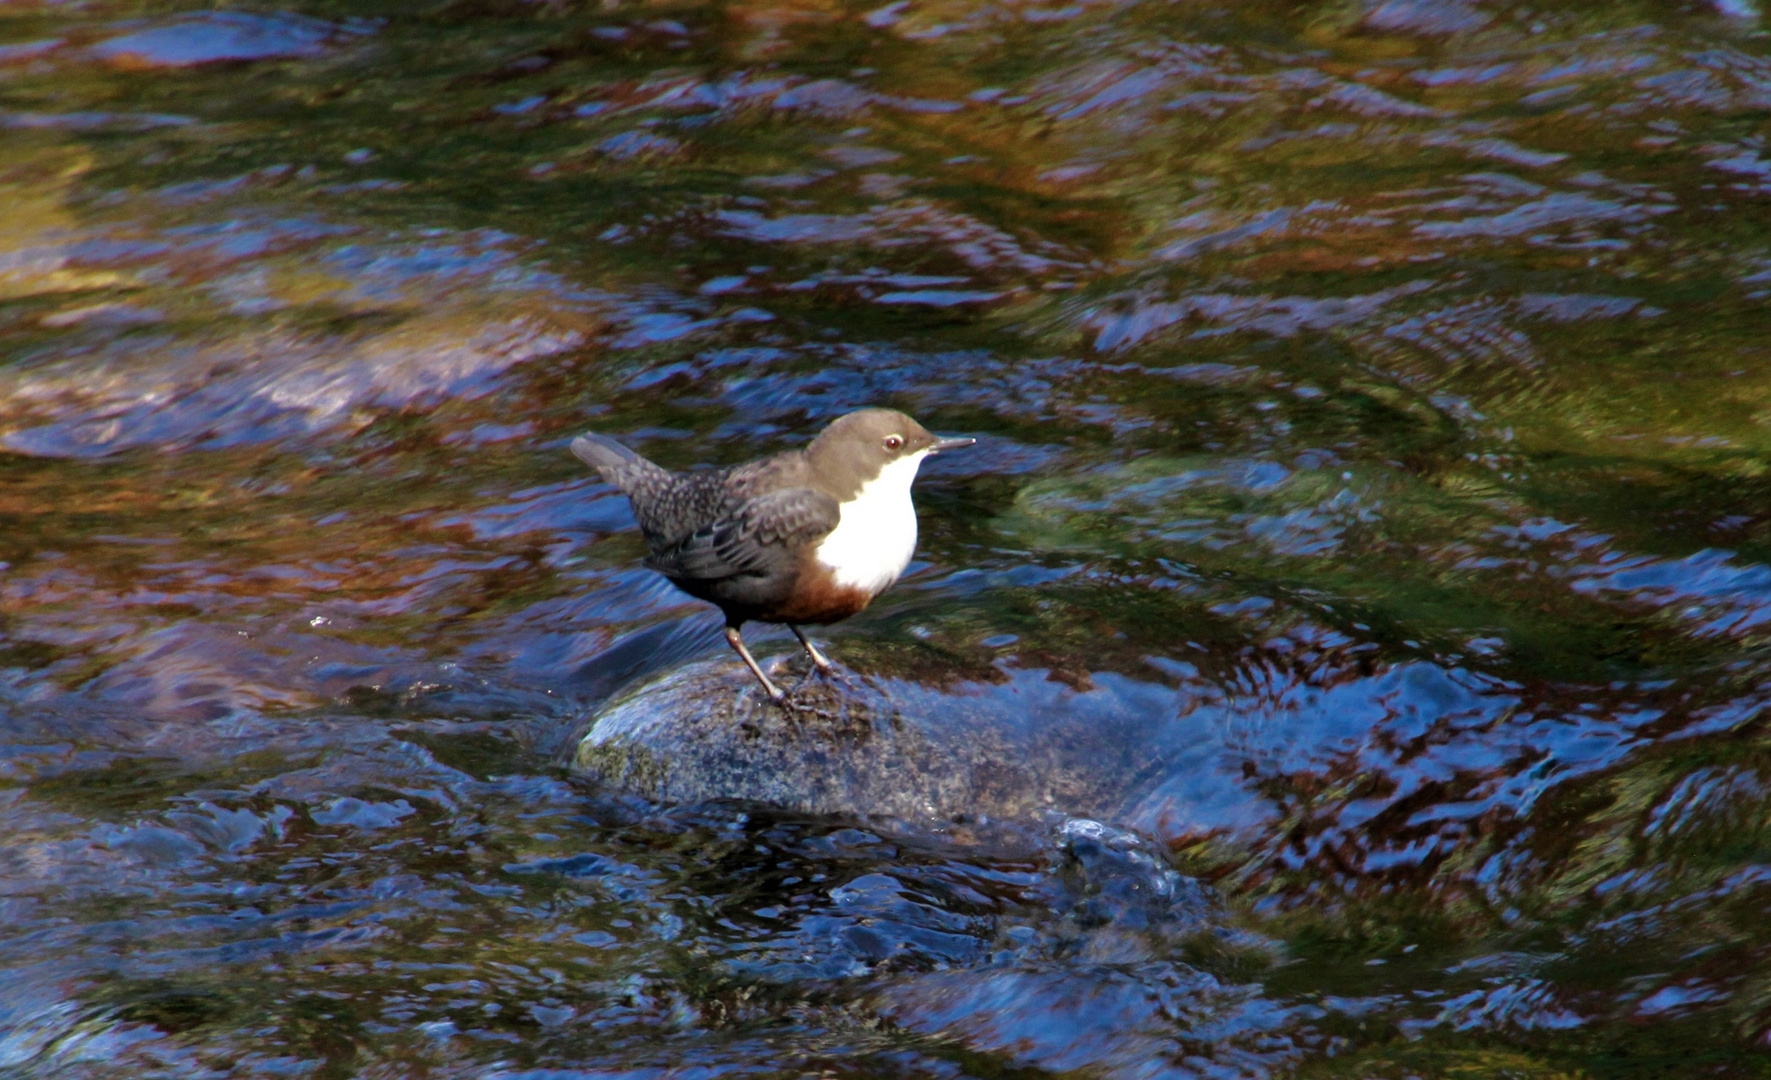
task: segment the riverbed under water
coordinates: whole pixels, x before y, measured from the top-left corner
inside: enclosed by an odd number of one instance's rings
[[[1032,0],[454,0],[235,7],[25,0],[0,9],[0,1074],[34,1077],[971,1078],[1764,1076],[1771,1067],[1771,149],[1771,41],[1752,2]],[[836,414],[886,404],[979,444],[923,468],[919,561],[868,613],[819,634],[843,671],[797,719],[759,711],[711,613],[644,570],[627,505],[565,451],[576,432],[607,431],[669,466],[733,462],[800,444]],[[595,722],[650,733],[646,760],[573,759]],[[757,627],[753,646],[800,679],[786,631]]]

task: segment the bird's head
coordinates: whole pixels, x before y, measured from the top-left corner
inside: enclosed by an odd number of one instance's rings
[[[908,415],[892,409],[870,408],[848,413],[829,424],[806,449],[814,472],[832,491],[856,491],[888,472],[905,472],[912,479],[919,463],[927,455],[972,445],[975,438],[944,438],[934,435]]]

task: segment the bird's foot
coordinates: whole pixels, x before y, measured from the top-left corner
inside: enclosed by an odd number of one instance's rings
[[[768,704],[780,707],[787,707],[791,704],[792,696],[789,690],[785,689],[773,680],[768,680],[760,685],[747,687],[738,692],[738,700],[743,700],[760,691]]]
[[[796,697],[789,700],[783,707],[785,713],[796,727],[803,729],[804,718],[812,717],[833,725],[841,723],[844,718],[839,712],[816,703],[815,698],[810,700],[802,697]]]
[[[761,684],[743,688],[738,693],[739,701],[749,698],[755,693],[760,692],[767,703],[778,706],[785,706],[790,700],[790,693],[771,679]]]
[[[826,686],[830,687],[832,691],[843,691],[850,690],[858,686],[859,682],[854,674],[833,664],[827,664],[822,667],[812,666],[794,686],[794,692]],[[824,696],[828,697],[831,691],[826,691]]]
[[[814,683],[816,671],[806,671],[803,676],[792,682],[770,683],[771,693],[759,686],[740,691],[739,700],[742,701],[761,690],[767,703],[756,706],[751,715],[756,719],[772,707],[780,710],[781,714],[796,728],[803,728],[806,721],[812,718],[835,724],[843,721],[844,703],[841,695],[824,689],[822,684]],[[849,679],[842,671],[834,671],[832,676],[845,682]],[[778,677],[783,673],[778,669],[770,674]]]
[[[865,685],[865,678],[855,671],[832,664],[822,668],[815,668],[807,673],[806,679],[802,681],[802,685],[814,678],[819,678],[835,687],[845,690],[855,690]]]

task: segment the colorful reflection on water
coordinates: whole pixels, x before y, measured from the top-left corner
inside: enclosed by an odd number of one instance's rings
[[[1309,6],[1142,0],[457,1],[204,10],[99,1],[12,4],[0,16],[0,1071],[35,1077],[1337,1076],[1760,1075],[1771,1021],[1763,906],[1771,896],[1771,346],[1771,52],[1755,5],[1354,0]],[[827,723],[728,724],[741,685],[711,616],[642,569],[627,507],[564,452],[586,427],[617,434],[668,465],[735,461],[789,446],[859,404],[890,404],[980,444],[924,469],[920,562],[894,593],[827,636],[852,688]],[[596,716],[646,734],[649,758],[572,767],[574,743]]]

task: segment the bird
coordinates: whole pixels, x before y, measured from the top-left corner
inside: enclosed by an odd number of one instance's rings
[[[572,440],[570,451],[628,498],[650,552],[644,563],[689,595],[720,607],[725,619],[724,637],[775,703],[786,704],[787,696],[761,669],[745,644],[740,628],[750,620],[787,625],[821,674],[832,666],[800,627],[834,623],[858,613],[900,577],[912,558],[919,533],[910,489],[924,458],[975,444],[973,437],[937,437],[902,411],[865,407],[831,421],[808,445],[727,468],[670,471],[603,434],[585,433]]]

